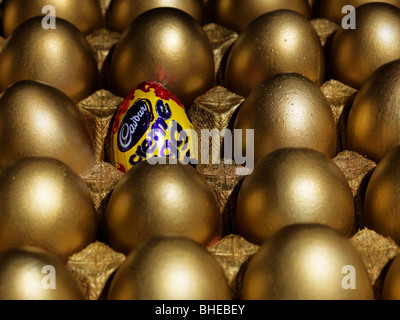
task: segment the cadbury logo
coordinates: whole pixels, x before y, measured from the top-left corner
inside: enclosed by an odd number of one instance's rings
[[[169,126],[166,121],[172,119],[172,112],[168,104],[163,102],[163,100],[158,100],[155,105],[155,109],[158,117],[154,122],[146,133],[146,136],[140,145],[138,145],[134,153],[129,159],[129,163],[133,165],[155,155],[156,151],[158,156],[165,157],[175,157],[179,158],[181,152],[185,153],[188,158],[191,152],[185,150],[189,142],[187,138],[180,141],[175,140],[175,136],[185,132],[182,127],[176,120],[172,120]]]
[[[147,99],[141,99],[134,104],[128,111],[121,123],[120,127],[118,131],[118,140],[117,144],[120,151],[123,152],[129,151],[132,147],[136,145],[143,135],[145,134],[154,118],[151,102]]]

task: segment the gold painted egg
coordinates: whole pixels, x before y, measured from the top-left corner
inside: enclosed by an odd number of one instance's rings
[[[362,259],[358,252],[342,234],[324,225],[312,224],[296,224],[284,228],[274,234],[271,238],[264,242],[260,249],[251,259],[245,272],[242,289],[241,299],[246,300],[374,300],[374,295],[372,286]]]
[[[251,22],[264,13],[282,9],[293,10],[303,15],[309,20],[312,16],[311,8],[307,0],[239,0],[210,0],[214,21],[224,27],[241,33]]]
[[[186,237],[168,236],[160,236],[152,238],[130,253],[117,271],[111,283],[107,298],[109,300],[231,300],[231,292],[221,266],[208,250],[196,242]]]
[[[379,2],[391,4],[400,7],[400,0],[315,0],[314,7],[316,11],[319,18],[324,18],[330,20],[330,21],[340,25],[342,24],[342,21],[350,12],[342,13],[344,7],[348,5],[352,6],[356,8],[364,4],[374,2]]]
[[[201,0],[137,0],[133,1],[129,0],[112,0],[107,11],[107,26],[112,30],[121,33],[123,33],[136,17],[145,12],[152,9],[162,7],[169,7],[179,9],[189,14],[201,24],[203,23],[204,19],[203,4]]]
[[[325,57],[321,42],[316,31],[309,20],[300,14],[290,10],[277,10],[262,15],[253,21],[241,34],[232,47],[226,64],[225,75],[225,86],[231,91],[245,97],[258,85],[267,78],[280,73],[297,73],[302,74],[320,86],[325,78]]]
[[[34,156],[52,157],[64,162],[79,174],[92,167],[95,163],[95,158],[93,150],[91,137],[84,118],[71,100],[61,91],[44,83],[28,80],[17,82],[6,89],[0,100],[0,166],[4,166],[21,157]]]
[[[28,1],[22,0],[8,0],[4,2],[4,11],[3,28],[6,39],[20,24],[29,19],[36,16],[45,16],[51,14],[51,12],[42,9],[46,6],[54,6],[56,19],[61,18],[70,22],[76,26],[81,32],[87,35],[103,26],[103,19],[101,7],[99,0],[87,0],[83,1],[75,0],[70,0],[66,1],[62,0],[32,0]]]
[[[382,292],[382,300],[400,300],[400,256],[395,257],[390,263],[386,274],[384,277]]]
[[[113,165],[121,171],[125,173],[138,163],[153,157],[157,157],[175,159],[187,164],[191,161],[197,160],[197,147],[194,140],[190,135],[194,128],[187,116],[184,107],[174,94],[159,83],[148,81],[141,83],[131,90],[131,91],[119,107],[116,113],[111,130],[111,153],[110,158]]]
[[[95,208],[89,191],[84,181],[65,164],[56,159],[40,157],[24,157],[16,160],[7,166],[3,167],[0,172],[0,252],[18,246],[32,246],[39,247],[64,260],[74,253],[78,252],[96,240],[97,228],[97,222]]]
[[[331,76],[345,84],[358,90],[362,87],[375,70],[387,63],[400,58],[400,8],[386,3],[368,3],[361,6],[356,9],[356,29],[347,29],[339,28],[334,36],[330,53],[329,63]]]
[[[353,195],[348,183],[343,173],[330,158],[312,149],[296,148],[285,148],[270,153],[257,163],[252,174],[245,178],[240,188],[236,206],[237,227],[240,234],[249,241],[260,245],[273,234],[285,226],[300,223],[317,223],[327,225],[347,236],[352,233],[355,221],[355,213]]]
[[[400,60],[395,60],[384,65],[376,70],[366,82],[358,93],[351,107],[347,123],[346,132],[346,140],[347,148],[356,152],[376,162],[381,161],[386,154],[400,144],[400,134],[399,130],[400,122],[400,107],[397,100],[400,99]]]
[[[337,154],[337,132],[334,117],[329,103],[320,88],[309,79],[299,74],[284,73],[273,76],[263,81],[254,89],[250,93],[240,108],[235,120],[234,130],[254,130],[254,159],[256,163],[269,153],[278,149],[289,147],[303,147],[315,149],[332,158]],[[234,141],[235,149],[247,150],[247,136]]]
[[[9,86],[21,80],[31,80],[44,82],[62,91],[75,103],[86,98],[96,90],[99,82],[99,70],[92,49],[83,34],[72,24],[60,18],[57,19],[57,29],[42,29],[42,17],[34,17],[19,25],[7,40],[0,54],[0,92],[4,90]]]
[[[197,21],[187,13],[175,8],[155,8],[138,16],[122,35],[112,55],[110,74],[110,88],[114,94],[124,97],[139,83],[146,81],[154,81],[162,83],[166,88],[175,94],[185,107],[189,108],[195,99],[213,87],[215,82],[214,63],[214,57],[210,42],[205,32]]]
[[[16,247],[0,253],[0,300],[85,300],[82,290],[77,281],[66,267],[62,261],[42,249],[34,247]]]
[[[365,196],[364,205],[364,220],[365,226],[375,231],[383,236],[392,238],[398,244],[400,244],[400,171],[400,147],[398,146],[387,154],[378,165],[370,179]]]
[[[108,203],[105,218],[107,243],[115,250],[126,254],[151,237],[166,234],[175,234],[188,237],[205,246],[214,243],[221,238],[221,221],[214,191],[202,175],[190,165],[184,165],[179,162],[175,164],[166,164],[158,163],[153,165],[144,160],[130,169],[121,179],[112,193]]]

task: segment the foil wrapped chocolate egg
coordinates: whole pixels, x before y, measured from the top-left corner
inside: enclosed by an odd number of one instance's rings
[[[84,0],[86,1],[72,0],[67,1],[61,0],[32,0],[28,1],[20,0],[7,0],[4,4],[4,13],[3,26],[5,37],[8,37],[20,24],[29,19],[36,16],[45,16],[53,13],[42,9],[46,6],[53,6],[56,19],[61,18],[70,22],[76,26],[81,32],[87,35],[97,29],[101,28],[103,24],[103,19],[102,12],[99,0]]]
[[[295,11],[303,15],[308,19],[310,19],[312,15],[311,8],[309,5],[308,0],[254,0],[211,0],[210,5],[212,9],[212,13],[215,21],[226,28],[231,29],[240,33],[255,19],[264,13],[282,9],[286,9]]]
[[[400,133],[398,129],[400,125],[400,107],[397,100],[400,99],[400,60],[395,60],[382,66],[375,71],[358,92],[350,110],[346,128],[346,140],[347,148],[356,152],[376,162],[381,161],[387,153],[400,144]]]
[[[289,10],[277,10],[262,15],[256,19],[242,32],[230,51],[226,65],[224,79],[226,87],[231,91],[245,97],[259,84],[267,78],[277,74],[286,72],[303,74],[318,85],[322,85],[325,75],[325,57],[321,42],[316,31],[308,19],[296,12]]]
[[[358,90],[362,87],[375,70],[387,63],[400,58],[400,8],[386,3],[368,3],[356,8],[356,29],[350,29],[339,28],[333,38],[329,64],[331,76],[345,84]]]
[[[312,149],[296,148],[285,148],[270,153],[257,163],[252,174],[245,178],[240,188],[236,206],[236,214],[238,233],[249,241],[260,245],[273,234],[285,226],[300,223],[317,223],[327,225],[346,236],[352,233],[355,221],[355,213],[353,195],[349,185],[343,173],[330,158]]]
[[[110,4],[106,13],[107,25],[111,30],[121,33],[131,24],[133,20],[143,13],[154,8],[165,7],[169,7],[179,9],[189,14],[201,24],[203,23],[204,19],[203,5],[201,0],[139,0],[134,1],[128,0],[113,0]]]
[[[398,146],[388,153],[380,162],[370,178],[365,195],[364,206],[364,222],[365,226],[375,231],[383,236],[392,238],[398,244],[400,244],[400,171],[400,147]]]
[[[190,137],[190,133],[194,128],[187,116],[184,107],[174,94],[159,83],[147,81],[136,86],[131,91],[119,107],[116,113],[111,130],[111,151],[110,160],[113,165],[121,171],[125,173],[138,163],[144,160],[154,157],[164,157],[173,158],[182,162],[187,163],[197,159],[197,147],[193,138]]]
[[[106,213],[106,232],[107,242],[114,250],[127,254],[143,242],[154,236],[168,234],[175,234],[188,237],[205,246],[215,242],[220,238],[221,228],[219,210],[213,190],[203,176],[190,165],[164,163],[149,164],[146,160],[136,165],[123,176],[113,191],[108,203]]]
[[[96,163],[90,134],[85,121],[73,102],[61,91],[44,83],[28,80],[17,82],[6,89],[0,99],[0,166],[4,166],[21,157],[34,156],[52,157],[64,162],[78,173],[82,173],[92,167]]]
[[[241,295],[241,299],[246,300],[374,300],[373,289],[364,264],[358,252],[342,234],[326,226],[317,224],[296,224],[284,228],[275,233],[271,238],[264,242],[260,249],[251,259],[245,271]]]
[[[85,300],[82,290],[77,281],[66,267],[64,263],[55,256],[50,254],[44,250],[36,247],[18,247],[6,250],[0,253],[0,300]]]
[[[56,159],[41,157],[24,157],[16,160],[0,170],[0,252],[18,246],[35,246],[43,249],[65,261],[71,255],[81,250],[96,240],[97,224],[95,209],[90,193],[85,183],[78,174],[71,170],[68,166]]]
[[[34,17],[20,24],[8,38],[0,54],[0,91],[4,90],[9,86],[21,80],[31,80],[44,82],[64,92],[75,103],[86,98],[96,90],[99,82],[99,73],[96,61],[91,48],[85,37],[74,25],[58,17],[56,29],[43,29],[42,24],[42,17]]]
[[[337,154],[337,133],[334,117],[328,101],[318,86],[310,80],[299,74],[284,73],[273,76],[263,81],[249,94],[239,110],[234,123],[234,130],[254,130],[254,158],[255,164],[271,151],[287,147],[305,147],[317,150],[332,158]],[[242,139],[234,139],[234,147],[245,151],[247,147],[247,137],[242,136]]]
[[[195,99],[206,92],[214,86],[215,79],[214,66],[214,55],[209,41],[205,32],[197,21],[187,13],[175,8],[163,8],[149,10],[137,17],[125,31],[119,41],[112,55],[110,71],[110,88],[114,94],[124,97],[139,83],[146,81],[154,81],[159,82],[176,95],[186,108],[189,108]]]
[[[152,238],[130,253],[117,271],[111,283],[107,298],[109,300],[231,300],[231,293],[222,268],[208,250],[189,238],[173,236],[161,236]]]
[[[315,0],[314,7],[316,11],[316,15],[320,18],[324,18],[329,20],[337,24],[341,25],[343,20],[349,13],[348,11],[345,13],[342,12],[345,6],[352,6],[356,8],[364,4],[374,2],[381,2],[391,4],[400,7],[400,0]]]

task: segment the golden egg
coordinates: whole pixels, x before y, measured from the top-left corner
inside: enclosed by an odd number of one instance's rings
[[[92,147],[90,134],[85,121],[73,102],[62,92],[46,84],[29,80],[25,80],[16,83],[7,88],[0,99],[0,166],[4,166],[19,158],[29,156],[43,156],[55,158],[65,163],[77,172],[81,173],[90,168],[96,163]]]
[[[46,6],[54,6],[56,19],[61,18],[70,22],[76,26],[81,32],[87,35],[103,26],[103,19],[101,7],[99,0],[87,0],[83,1],[75,0],[32,0],[28,1],[22,0],[7,0],[4,4],[4,13],[3,26],[5,37],[8,37],[20,24],[29,19],[36,16],[42,16],[42,18],[52,13],[42,9]]]
[[[307,0],[249,0],[211,0],[212,13],[215,21],[220,25],[238,32],[242,32],[251,22],[264,13],[282,9],[286,9],[295,11],[303,15],[307,18],[310,19],[312,15],[311,8]]]
[[[285,148],[270,153],[257,163],[252,174],[246,177],[241,185],[236,205],[237,223],[238,233],[252,243],[261,244],[278,230],[288,225],[300,223],[317,223],[327,225],[347,236],[353,231],[355,220],[355,213],[353,195],[348,183],[343,173],[330,158],[312,149],[296,148]]]
[[[42,249],[34,247],[18,247],[4,251],[0,253],[0,300],[83,300],[85,299],[81,289],[77,281],[66,267],[62,261]]]
[[[231,300],[231,293],[222,268],[208,250],[196,242],[186,237],[170,236],[158,236],[150,239],[131,252],[117,271],[111,283],[107,298],[109,300]]]
[[[116,47],[112,57],[110,75],[110,82],[111,90],[117,95],[124,97],[139,83],[146,81],[154,81],[162,83],[165,87],[175,94],[185,107],[189,107],[195,99],[213,87],[215,81],[214,64],[214,58],[210,43],[205,32],[197,21],[188,14],[176,8],[157,8],[145,12],[141,15],[125,30]]]
[[[400,0],[315,0],[314,6],[315,6],[318,17],[327,19],[337,24],[341,25],[343,20],[349,13],[347,10],[346,13],[342,13],[344,7],[349,5],[355,8],[367,3],[376,2],[381,2],[391,4],[396,6],[400,6]]]
[[[0,92],[4,90],[9,86],[21,80],[31,80],[44,82],[62,91],[72,99],[75,103],[87,97],[97,89],[99,78],[99,73],[96,61],[89,43],[80,31],[70,23],[60,18],[57,19],[57,29],[43,29],[42,24],[42,17],[34,17],[19,25],[7,40],[0,54]]]
[[[142,161],[131,168],[121,179],[111,195],[106,212],[106,230],[108,243],[115,250],[126,254],[143,242],[153,236],[172,233],[188,237],[204,245],[214,243],[220,236],[220,221],[219,210],[213,190],[203,176],[192,167],[188,165],[170,163],[166,164],[159,163],[152,165],[147,161]]]
[[[347,123],[346,134],[347,145],[348,149],[355,151],[364,156],[378,162],[391,150],[400,144],[400,107],[397,100],[400,99],[400,60],[395,60],[384,65],[376,70],[359,91],[351,108]]]
[[[391,261],[384,279],[382,291],[382,300],[400,300],[400,256],[398,256],[392,261]]]
[[[145,12],[152,9],[162,7],[169,7],[179,9],[189,14],[201,24],[203,23],[204,19],[203,5],[201,0],[138,0],[134,1],[128,0],[113,0],[107,10],[107,26],[112,30],[121,33],[127,28],[136,17]]]
[[[40,157],[24,157],[16,160],[7,166],[3,167],[0,173],[0,251],[19,246],[36,246],[44,249],[64,260],[74,253],[78,252],[96,240],[97,226],[96,214],[89,190],[83,180],[65,164],[56,159]]]
[[[242,32],[230,51],[226,65],[225,74],[226,87],[231,91],[245,97],[258,85],[267,78],[276,74],[287,72],[302,74],[321,86],[325,75],[325,58],[323,48],[317,33],[308,19],[296,12],[288,10],[279,10],[264,14],[257,18]]]
[[[365,267],[358,252],[342,234],[326,226],[317,224],[296,224],[284,228],[275,233],[271,238],[264,242],[260,249],[251,259],[245,273],[241,296],[242,300],[373,300],[374,296],[372,286]]]
[[[254,159],[256,163],[269,153],[275,150],[286,147],[305,147],[314,149],[323,153],[332,158],[337,154],[337,133],[334,117],[328,101],[318,86],[305,77],[299,74],[290,74],[279,74],[266,79],[253,89],[240,108],[234,123],[234,130],[254,130]],[[244,133],[241,139],[234,140],[235,149],[247,150],[247,137]]]
[[[387,154],[378,165],[370,179],[365,196],[364,205],[364,222],[367,227],[384,236],[390,237],[400,245],[400,156],[400,145]]]
[[[361,6],[356,9],[356,29],[349,29],[339,28],[334,36],[330,53],[330,73],[333,78],[343,83],[356,89],[360,89],[365,83],[375,70],[384,64],[400,58],[400,9],[392,5],[384,3],[368,3]]]

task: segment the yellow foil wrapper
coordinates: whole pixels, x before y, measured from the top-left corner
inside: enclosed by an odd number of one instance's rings
[[[173,93],[157,82],[146,81],[141,83],[131,90],[116,112],[111,130],[111,152],[110,159],[112,164],[122,172],[126,172],[136,164],[144,160],[155,158],[174,159],[185,164],[197,164],[197,146],[195,137],[197,136],[182,104]]]

